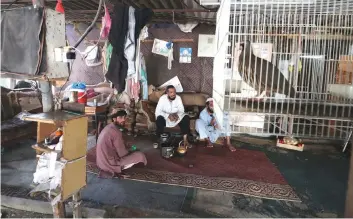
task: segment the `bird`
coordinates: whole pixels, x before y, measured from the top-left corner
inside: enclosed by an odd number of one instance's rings
[[[289,82],[280,71],[277,67],[270,62],[264,59],[258,57],[254,55],[251,48],[251,44],[249,40],[240,43],[241,48],[241,52],[239,58],[238,66],[238,70],[244,81],[248,83],[250,86],[254,86],[254,90],[259,91],[260,96],[257,98],[265,96],[263,94],[273,93],[277,93],[284,94],[292,98],[295,98],[296,93],[295,89],[291,86]]]

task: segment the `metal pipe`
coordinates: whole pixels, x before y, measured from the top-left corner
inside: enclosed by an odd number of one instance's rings
[[[343,215],[347,218],[352,218],[353,216],[353,153],[351,153],[350,158],[350,159],[349,176],[347,184],[346,200],[345,207],[345,215]],[[351,142],[351,147],[353,150],[353,139]]]
[[[176,13],[191,12],[191,13],[198,12],[204,12],[211,13],[209,12],[216,13],[217,11],[218,10],[213,10],[197,9],[153,9],[153,12],[158,13],[174,13],[172,12]]]
[[[102,4],[104,0],[100,0],[99,2],[99,6],[98,7],[97,12],[94,19],[91,24],[86,30],[83,35],[79,38],[79,40],[75,43],[74,48],[77,48],[79,45],[88,34],[93,28],[100,15],[101,7],[102,9]]]
[[[49,81],[44,81],[40,80],[39,82],[40,88],[39,88],[41,92],[42,96],[43,113],[44,112],[48,112],[53,111],[53,95],[52,91],[51,82]]]
[[[155,13],[185,13],[189,12],[191,13],[198,12],[215,13],[217,12],[217,10],[213,10],[197,9],[153,9],[151,10]],[[73,13],[71,14],[80,13],[95,13],[98,11],[94,10],[69,10],[68,13]],[[103,10],[102,11],[103,13]]]

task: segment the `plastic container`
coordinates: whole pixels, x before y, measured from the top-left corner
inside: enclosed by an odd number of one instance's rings
[[[69,102],[77,102],[78,94],[78,92],[76,91],[70,91]]]
[[[86,91],[79,91],[78,93],[77,102],[83,104],[85,104],[86,106],[87,102],[87,95]]]

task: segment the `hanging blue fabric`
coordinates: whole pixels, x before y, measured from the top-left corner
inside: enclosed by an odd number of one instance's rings
[[[170,49],[171,49],[172,45],[172,42],[170,40],[166,45],[167,48]]]

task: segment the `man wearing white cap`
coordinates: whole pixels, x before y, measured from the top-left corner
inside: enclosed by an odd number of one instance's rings
[[[206,101],[206,108],[201,111],[199,119],[196,120],[196,131],[199,133],[200,139],[205,139],[207,143],[207,147],[213,147],[213,143],[217,141],[219,137],[223,137],[224,139],[224,146],[228,147],[232,152],[236,151],[236,150],[231,144],[230,137],[230,133],[222,129],[217,121],[216,117],[214,113],[213,102],[213,98],[208,98]]]
[[[173,85],[169,85],[166,89],[166,94],[160,97],[155,111],[156,121],[157,130],[156,131],[157,137],[164,133],[164,127],[174,127],[179,125],[181,131],[183,136],[184,142],[184,146],[191,146],[188,141],[188,137],[190,134],[190,120],[189,116],[185,114],[185,112],[182,100],[180,96],[176,94],[176,90]]]

